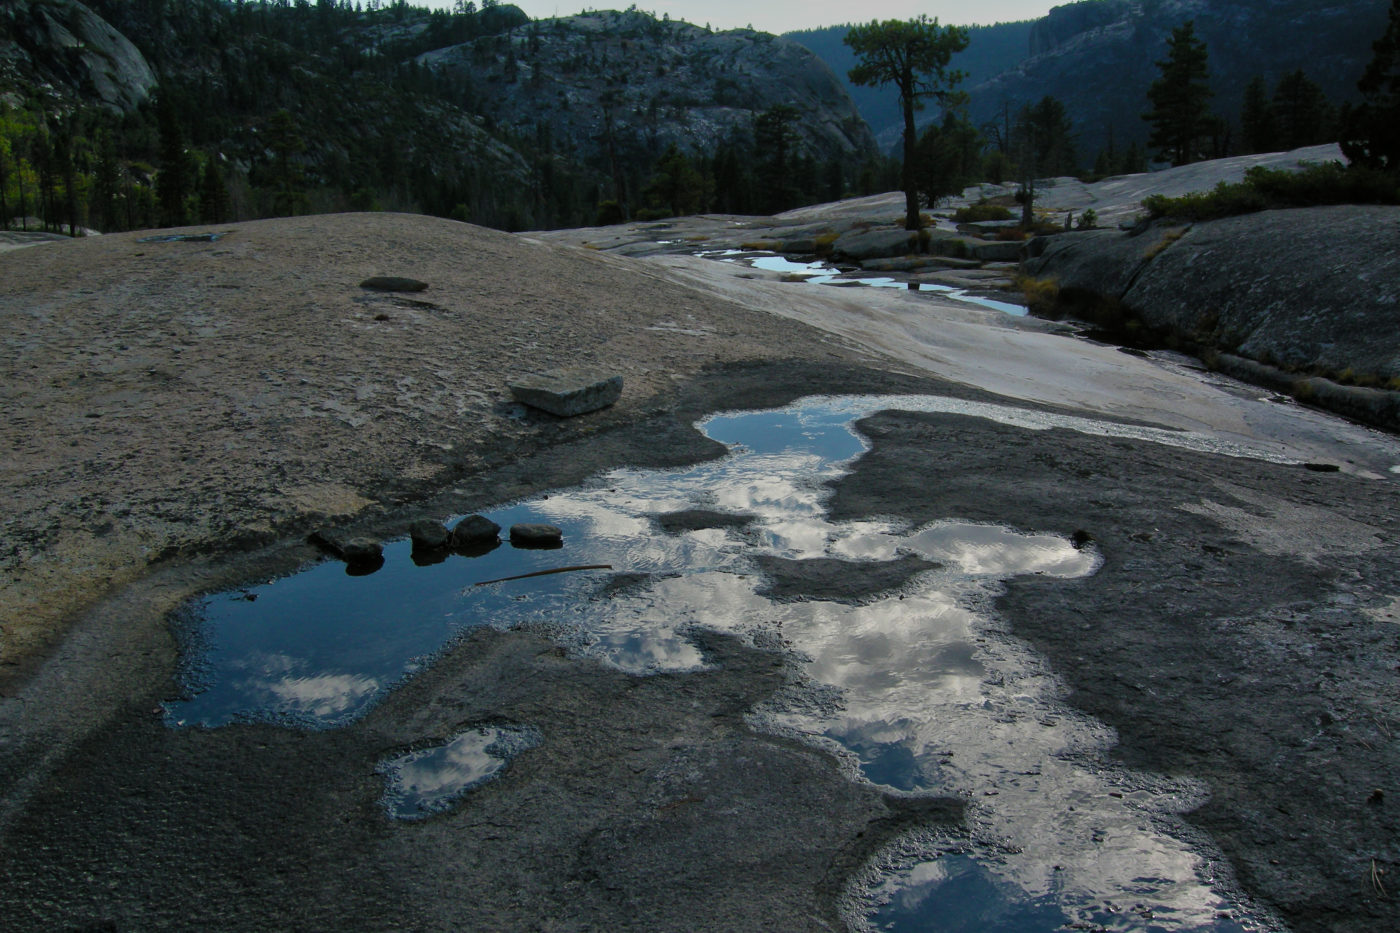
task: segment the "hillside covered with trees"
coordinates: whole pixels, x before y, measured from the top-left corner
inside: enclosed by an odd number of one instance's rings
[[[317,0],[16,0],[0,11],[0,217],[36,217],[48,225],[108,230],[349,209],[418,210],[508,229],[568,226],[683,209],[774,210],[880,186],[886,177],[864,124],[825,65],[796,44],[747,30],[717,33],[635,12],[532,23],[518,8],[492,2],[459,4],[455,12],[422,10],[406,2]],[[702,120],[697,118],[697,92],[715,101]],[[794,101],[791,87],[809,89]]]

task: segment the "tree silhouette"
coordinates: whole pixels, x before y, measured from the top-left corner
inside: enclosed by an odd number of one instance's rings
[[[156,179],[163,226],[180,226],[186,223],[187,217],[185,202],[192,187],[184,138],[175,104],[169,95],[163,92],[159,97],[157,104],[160,145],[160,170]]]
[[[1161,75],[1149,88],[1148,95],[1152,108],[1143,118],[1153,126],[1148,145],[1160,149],[1162,157],[1169,158],[1175,167],[1196,160],[1196,142],[1211,133],[1215,126],[1209,111],[1209,102],[1212,95],[1209,85],[1208,55],[1205,43],[1196,37],[1192,20],[1173,30],[1168,43],[1168,57],[1157,62]]]
[[[1387,29],[1372,45],[1374,56],[1357,85],[1363,99],[1361,105],[1348,107],[1344,112],[1341,144],[1344,153],[1353,163],[1389,171],[1400,171],[1400,0],[1391,0]]]
[[[1278,136],[1276,145],[1287,150],[1334,140],[1334,111],[1321,87],[1307,77],[1301,68],[1282,76],[1276,88],[1271,107]]]
[[[850,80],[857,85],[881,87],[893,83],[898,91],[904,120],[903,143],[903,186],[906,197],[906,229],[912,231],[920,228],[920,204],[915,170],[917,133],[914,113],[923,107],[923,100],[930,96],[946,106],[954,100],[954,88],[964,77],[963,72],[948,69],[952,55],[965,49],[969,42],[966,30],[955,26],[941,27],[937,20],[922,15],[912,20],[871,21],[868,25],[853,27],[843,40],[858,56],[859,64],[848,72]]]
[[[1245,151],[1249,153],[1269,152],[1274,150],[1276,141],[1273,109],[1264,78],[1256,75],[1245,88],[1241,116],[1241,129]]]

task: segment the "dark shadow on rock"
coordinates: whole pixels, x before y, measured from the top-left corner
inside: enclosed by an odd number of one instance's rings
[[[755,515],[744,513],[730,513],[701,509],[690,509],[650,516],[656,525],[667,534],[677,534],[689,531],[718,528],[740,528],[746,526],[755,520]]]
[[[759,594],[777,601],[823,600],[852,604],[858,604],[903,588],[917,574],[943,566],[913,555],[906,555],[891,561],[851,561],[829,558],[820,558],[796,560],[763,555],[757,555],[755,561],[768,580],[758,590]]]
[[[593,598],[610,599],[617,596],[632,595],[661,580],[674,578],[681,575],[677,573],[660,573],[625,572],[613,574],[596,592]]]

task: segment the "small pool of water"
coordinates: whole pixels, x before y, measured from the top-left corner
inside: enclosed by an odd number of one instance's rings
[[[1121,772],[1103,764],[1112,732],[1062,705],[1063,687],[1043,660],[1015,640],[989,609],[1007,578],[1030,573],[1069,580],[1096,572],[1098,557],[1057,534],[948,519],[916,527],[888,521],[832,522],[826,513],[827,481],[842,474],[866,448],[853,423],[882,409],[957,413],[1039,430],[1061,428],[1231,454],[1247,453],[1196,435],[930,396],[808,398],[776,411],[716,413],[698,426],[732,450],[728,458],[678,471],[614,470],[576,487],[486,511],[497,523],[548,522],[565,530],[561,550],[518,550],[508,545],[416,564],[407,541],[389,543],[382,571],[352,578],[338,562],[320,562],[293,576],[203,600],[183,627],[188,697],[166,707],[172,728],[263,720],[301,728],[333,728],[353,721],[465,632],[477,627],[548,623],[570,651],[636,675],[704,669],[707,661],[688,634],[697,628],[729,633],[755,644],[786,644],[813,686],[752,712],[754,725],[822,744],[850,762],[853,776],[900,792],[958,795],[970,801],[965,833],[911,838],[894,847],[860,890],[860,923],[886,930],[1107,928],[1229,932],[1266,929],[1249,909],[1211,887],[1212,864],[1169,831],[1176,814],[1201,802],[1201,789],[1190,782]],[[444,811],[540,736],[524,723],[516,733],[478,729],[384,763],[387,812],[399,819],[423,819]],[[936,566],[858,600],[782,598],[771,593],[757,559],[847,561],[850,574],[910,555]],[[692,509],[719,514],[721,520],[669,533],[657,517]],[[614,568],[476,585],[524,573],[586,564]],[[630,584],[609,586],[623,572]]]
[[[886,276],[863,276],[857,273],[846,273],[820,260],[800,262],[781,256],[735,250],[724,250],[700,255],[729,262],[739,262],[762,270],[803,277],[806,283],[842,287],[896,288],[911,291],[936,293],[949,299],[973,304],[1015,316],[1025,316],[1029,313],[1025,306],[972,294],[965,289],[933,283],[915,283]]]
[[[459,733],[441,745],[418,749],[382,763],[378,770],[386,779],[384,806],[391,817],[402,820],[420,820],[449,809],[464,793],[494,778],[520,753],[538,746],[541,740],[539,733],[530,727],[482,726]]]

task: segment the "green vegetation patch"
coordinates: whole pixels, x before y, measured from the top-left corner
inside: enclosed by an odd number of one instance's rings
[[[954,220],[959,223],[974,223],[994,221],[1001,221],[1013,219],[1013,213],[1005,206],[981,201],[975,204],[957,209],[954,215]]]
[[[1195,193],[1174,198],[1158,195],[1149,196],[1141,202],[1152,218],[1168,217],[1188,221],[1203,221],[1279,208],[1350,204],[1400,204],[1400,179],[1379,170],[1333,162],[1306,165],[1300,172],[1258,166],[1248,169],[1242,182],[1232,183],[1220,182],[1212,191]]]

